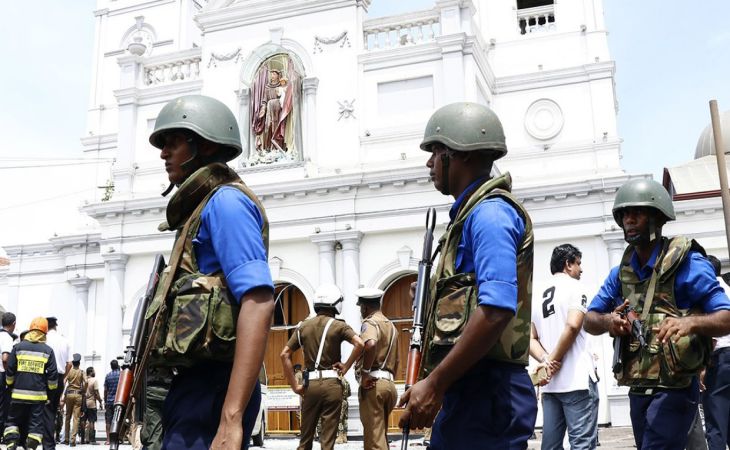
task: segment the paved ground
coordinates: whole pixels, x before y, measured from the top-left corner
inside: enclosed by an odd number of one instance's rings
[[[600,450],[627,449],[631,449],[635,448],[630,428],[625,427],[607,428],[601,427],[599,431]],[[267,437],[264,448],[274,450],[292,450],[296,449],[298,442],[298,438],[271,437]],[[353,439],[347,444],[340,444],[335,446],[335,450],[351,450],[362,449],[362,441]],[[106,446],[102,445],[104,441],[103,430],[100,437],[102,443],[95,445],[78,445],[74,448],[78,450],[99,450],[109,448]],[[409,442],[409,450],[425,450],[426,447],[422,445],[422,438],[417,436]],[[532,450],[540,448],[540,440],[541,434],[538,430],[536,440],[531,440],[528,448]],[[397,436],[392,436],[393,440],[390,445],[390,449],[400,449],[401,445],[400,439],[395,439]],[[57,445],[56,449],[68,449],[71,447],[64,445]],[[120,449],[127,450],[131,450],[131,446],[127,445],[121,445]],[[320,450],[320,446],[315,442],[313,450]],[[252,447],[252,449],[258,449],[262,447]]]

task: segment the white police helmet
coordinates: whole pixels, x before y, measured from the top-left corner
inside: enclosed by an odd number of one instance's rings
[[[335,284],[324,284],[319,286],[315,292],[314,306],[315,310],[318,308],[332,308],[336,310],[337,314],[341,314],[343,302],[344,299],[341,291]]]
[[[355,295],[358,297],[357,304],[366,303],[376,303],[381,304],[384,291],[380,289],[376,288],[365,288],[360,288],[355,291]]]

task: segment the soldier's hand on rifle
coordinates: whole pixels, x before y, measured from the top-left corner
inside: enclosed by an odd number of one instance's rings
[[[652,329],[656,333],[657,339],[663,343],[666,343],[668,339],[674,338],[675,341],[682,337],[693,333],[694,318],[692,316],[677,318],[665,318],[660,324],[658,328]]]
[[[629,301],[624,299],[624,302],[613,311],[608,317],[609,321],[607,325],[608,331],[611,336],[622,336],[630,334],[630,323],[623,314],[625,309],[629,306]]]
[[[429,377],[418,382],[403,394],[399,401],[398,406],[401,407],[406,406],[405,410],[399,421],[399,427],[403,428],[409,425],[411,429],[430,427],[441,407],[444,393],[436,389]]]

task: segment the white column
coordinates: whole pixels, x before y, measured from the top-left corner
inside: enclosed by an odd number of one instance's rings
[[[103,360],[110,360],[115,357],[122,354],[124,348],[122,342],[123,310],[122,312],[124,288],[125,269],[128,256],[123,254],[110,253],[103,255],[105,263],[104,300],[106,308],[106,339],[105,352],[103,356]]]
[[[91,280],[87,277],[70,278],[68,281],[74,287],[76,292],[75,311],[74,317],[78,320],[79,325],[70,330],[71,347],[74,352],[78,352],[83,356],[87,356],[88,350],[86,335],[87,328],[86,324],[90,323],[88,319],[88,302],[89,288]]]
[[[320,234],[315,234],[310,236],[310,240],[318,246],[319,266],[319,285],[326,284],[336,284],[335,269],[335,238],[333,233],[324,233]]]
[[[316,107],[316,95],[319,82],[319,78],[314,77],[304,79],[302,84],[304,96],[304,110],[302,116],[303,121],[302,125],[304,135],[302,141],[304,147],[301,153],[304,157],[309,158],[313,163],[317,164],[317,147],[316,138],[317,134]]]
[[[250,150],[252,147],[250,143],[251,136],[250,135],[251,126],[250,121],[250,89],[246,87],[243,87],[237,91],[239,102],[239,126],[243,149],[242,158],[242,162],[250,158]]]
[[[620,231],[613,231],[604,233],[602,237],[607,247],[610,269],[620,264],[626,245],[624,238],[623,231],[619,230]]]
[[[134,166],[135,160],[137,108],[137,88],[141,83],[143,69],[142,58],[138,56],[130,55],[117,58],[120,69],[120,89],[115,92],[118,105],[118,139],[117,146],[118,150],[113,170],[115,193],[123,195],[131,193],[132,189],[135,170]]]

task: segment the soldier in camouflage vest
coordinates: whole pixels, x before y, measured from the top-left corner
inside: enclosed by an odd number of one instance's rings
[[[697,375],[707,362],[711,343],[710,336],[719,336],[730,332],[730,301],[718,283],[703,248],[694,241],[682,236],[668,238],[662,237],[662,226],[675,217],[671,198],[663,186],[652,180],[638,179],[627,182],[617,191],[613,208],[614,219],[623,230],[628,247],[619,266],[613,268],[589,307],[584,324],[586,331],[595,335],[607,332],[617,337],[618,351],[614,359],[614,372],[619,385],[629,386],[631,418],[637,449],[685,449],[688,433],[696,412],[699,393]],[[635,310],[631,323],[624,312],[629,308]]]
[[[531,292],[533,253],[533,237],[530,217],[519,201],[511,193],[510,174],[491,178],[493,162],[507,153],[504,133],[498,117],[487,107],[473,103],[455,103],[441,108],[432,115],[427,125],[421,148],[431,153],[427,166],[436,189],[456,199],[449,213],[451,220],[439,243],[440,258],[432,278],[430,303],[426,307],[425,330],[421,380],[403,395],[399,403],[408,405],[399,425],[420,428],[433,425],[430,449],[458,449],[526,448],[533,431],[537,410],[536,397],[526,369],[530,336]]]
[[[160,228],[178,231],[169,264],[163,273],[156,294],[144,316],[151,321],[159,311],[165,321],[155,337],[151,358],[153,367],[166,368],[174,375],[162,411],[163,449],[247,449],[261,400],[258,376],[263,360],[274,304],[272,280],[267,261],[268,241],[268,222],[262,205],[253,193],[226,163],[241,154],[239,127],[230,109],[218,100],[205,96],[191,95],[178,98],[165,105],[160,112],[148,141],[159,149],[170,184],[179,188],[169,201],[166,213],[167,221]]]

